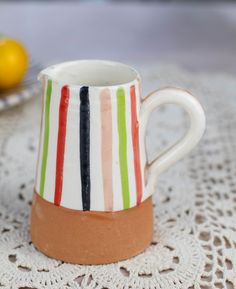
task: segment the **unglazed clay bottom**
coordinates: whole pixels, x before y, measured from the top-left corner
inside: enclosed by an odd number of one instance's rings
[[[31,237],[34,244],[37,248],[47,256],[67,262],[81,264],[105,264],[115,262],[129,258],[142,252],[150,244],[153,234],[153,217],[152,198],[150,197],[143,202],[138,206],[126,210],[114,212],[79,211],[56,206],[40,197],[37,193],[34,193],[32,208],[31,223]]]

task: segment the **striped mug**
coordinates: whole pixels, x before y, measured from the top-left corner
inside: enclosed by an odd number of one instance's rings
[[[140,77],[137,71],[126,65],[114,62],[97,60],[79,60],[51,66],[40,73],[39,78],[42,82],[42,116],[37,170],[31,220],[31,238],[36,247],[47,255],[67,262],[86,264],[101,264],[114,262],[134,256],[146,248],[151,241],[153,232],[152,195],[157,176],[187,154],[198,143],[205,129],[205,115],[199,102],[189,93],[181,89],[167,88],[155,91],[142,101],[140,87]],[[148,119],[153,109],[167,103],[181,105],[190,116],[190,128],[184,137],[149,164],[146,157],[145,144],[145,131]]]

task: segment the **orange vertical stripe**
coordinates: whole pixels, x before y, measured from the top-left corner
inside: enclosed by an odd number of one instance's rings
[[[137,118],[136,94],[136,93],[134,84],[130,87],[131,107],[131,113],[132,133],[133,152],[134,156],[134,167],[135,173],[136,189],[137,201],[137,205],[141,203],[142,197],[142,180],[140,162],[140,158],[139,137],[139,124]]]
[[[101,121],[101,141],[102,167],[103,181],[104,197],[105,211],[112,211],[113,207],[113,189],[112,182],[113,184],[112,173],[112,112],[111,97],[109,89],[105,89],[101,91],[100,98]]]

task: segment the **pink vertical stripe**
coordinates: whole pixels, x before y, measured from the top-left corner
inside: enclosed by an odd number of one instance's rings
[[[62,193],[63,179],[64,157],[65,147],[66,133],[67,119],[67,115],[69,99],[69,90],[68,86],[63,86],[61,90],[61,97],[59,111],[59,124],[58,133],[57,148],[56,169],[55,187],[54,204],[58,206],[60,206]]]
[[[135,87],[134,85],[130,87],[131,107],[131,113],[132,133],[133,152],[134,156],[134,167],[135,173],[136,189],[137,201],[137,205],[141,203],[142,199],[142,180],[140,162],[140,158],[139,137],[139,126],[137,118],[137,114],[136,95]]]
[[[111,97],[109,89],[105,89],[101,91],[100,98],[101,123],[101,140],[102,146],[101,150],[102,158],[102,167],[103,181],[104,197],[105,211],[112,211],[113,207],[113,189],[112,182],[113,184],[112,173],[112,112]]]

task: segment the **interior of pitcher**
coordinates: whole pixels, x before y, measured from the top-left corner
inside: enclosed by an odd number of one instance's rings
[[[54,80],[61,83],[69,85],[88,86],[112,86],[125,84],[129,83],[133,81],[137,78],[138,74],[135,70],[127,65],[121,63],[109,61],[99,60],[76,60],[78,61],[67,62],[61,63],[47,68],[41,72],[39,77],[45,75]]]

